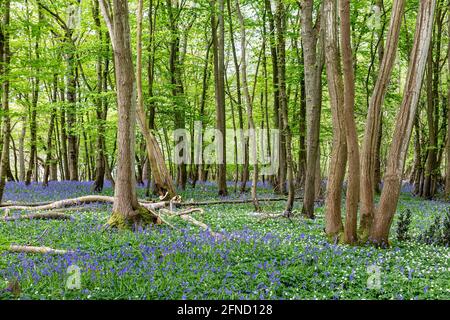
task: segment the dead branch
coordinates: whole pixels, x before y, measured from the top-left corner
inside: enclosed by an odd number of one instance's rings
[[[11,245],[5,249],[7,250],[7,251],[15,253],[29,253],[50,254],[63,254],[70,253],[70,251],[64,250],[60,250],[47,247],[43,247],[25,246],[15,245]]]
[[[211,229],[208,225],[200,221],[199,221],[192,217],[188,215],[178,215],[181,219],[186,221],[197,226],[206,231],[209,230],[210,234],[212,235],[216,238],[222,238],[223,236],[222,234],[214,232]]]
[[[7,216],[0,218],[0,221],[7,221],[26,220],[31,220],[35,219],[40,220],[70,220],[72,217],[66,214],[62,213],[57,213],[54,212],[50,213],[41,213],[25,215]]]
[[[66,199],[41,205],[32,204],[22,205],[14,205],[4,206],[0,207],[0,210],[15,210],[38,211],[45,211],[70,207],[77,206],[94,203],[114,203],[114,197],[93,195],[71,199]],[[150,210],[155,210],[166,206],[170,203],[168,201],[152,203],[142,201],[141,205]]]
[[[234,200],[220,200],[196,202],[186,202],[178,203],[177,206],[206,206],[210,205],[227,204],[242,204],[253,203],[253,199],[238,199]],[[262,198],[257,200],[259,201],[257,202],[274,202],[287,201],[287,198]],[[300,197],[296,197],[295,200],[301,200],[304,198]]]

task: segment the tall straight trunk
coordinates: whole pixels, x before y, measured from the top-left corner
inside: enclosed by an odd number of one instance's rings
[[[39,72],[39,67],[36,71],[36,74],[33,81],[33,89],[31,106],[30,115],[30,155],[27,173],[26,176],[26,185],[30,185],[33,173],[33,171],[36,178],[38,176],[38,172],[36,172],[37,142],[37,125],[36,121],[37,113],[37,107],[39,95],[39,87],[40,83]],[[35,51],[36,59],[39,59],[39,41],[40,40],[36,39],[35,46]]]
[[[278,0],[276,3],[276,23],[278,51],[278,73],[280,102],[280,110],[282,134],[283,138],[281,143],[285,146],[281,149],[285,151],[286,176],[287,182],[288,198],[285,210],[285,214],[290,215],[293,207],[295,194],[294,186],[293,167],[292,155],[291,132],[289,124],[288,111],[288,99],[286,89],[286,52],[285,47],[286,45],[284,36],[286,31],[286,14],[284,5],[282,1]],[[282,183],[284,179],[280,179]],[[284,172],[280,175],[283,176]]]
[[[352,244],[357,241],[357,218],[359,201],[360,183],[360,171],[359,146],[354,112],[355,104],[355,78],[353,66],[353,57],[351,41],[350,0],[340,0],[340,30],[341,50],[343,69],[344,91],[344,117],[347,146],[348,170],[348,181],[346,201],[346,214],[344,240],[345,243]]]
[[[114,52],[116,81],[117,85],[118,125],[118,133],[117,138],[118,150],[117,177],[114,196],[113,213],[108,222],[109,226],[121,228],[127,228],[134,225],[140,225],[152,222],[157,222],[157,219],[146,210],[139,205],[136,192],[135,169],[134,161],[135,147],[136,98],[136,85],[132,55],[130,34],[128,1],[122,0],[114,0],[112,11],[110,11],[109,4],[106,0],[100,0],[101,11],[108,28]]]
[[[27,128],[27,117],[25,116],[21,118],[22,127],[21,132],[19,139],[19,181],[25,181],[26,177],[25,156],[24,147]]]
[[[395,61],[397,52],[402,19],[405,4],[405,0],[394,0],[389,29],[387,36],[385,50],[380,67],[378,77],[369,104],[368,115],[365,128],[365,134],[361,152],[361,208],[359,232],[360,238],[364,241],[366,240],[372,224],[375,209],[374,204],[375,176],[376,158],[377,151],[381,122],[381,112]]]
[[[75,26],[68,26],[66,30],[65,41],[65,50],[66,48],[65,56],[67,67],[66,79],[67,83],[66,92],[68,108],[67,109],[67,121],[68,143],[68,160],[70,181],[79,181],[78,163],[79,159],[79,138],[77,134],[76,124],[77,122],[76,104],[77,100],[77,86],[78,78],[77,65],[75,51],[75,43],[73,37],[74,29],[71,29]],[[73,17],[69,16],[69,20],[75,18]]]
[[[181,66],[180,35],[178,28],[177,16],[179,15],[179,12],[174,10],[172,0],[167,0],[166,3],[169,16],[169,25],[171,33],[170,47],[169,64],[174,110],[174,121],[175,129],[185,129],[185,107],[183,103],[183,87],[181,81],[181,72],[180,68]],[[180,163],[177,164],[177,185],[184,190],[186,186],[187,176],[186,164],[185,160],[187,150],[181,149],[180,152]],[[181,135],[176,143],[180,144],[188,138]],[[178,1],[174,1],[175,9],[180,10]]]
[[[226,180],[226,136],[225,101],[225,79],[224,75],[225,71],[224,50],[224,38],[225,34],[224,27],[224,0],[212,0],[211,3],[212,13],[211,18],[211,22],[213,37],[214,67],[215,86],[216,106],[216,129],[220,132],[222,137],[218,137],[218,141],[214,141],[218,144],[218,155],[217,176],[218,192],[220,196],[225,196],[228,194]]]
[[[244,161],[241,172],[241,181],[240,192],[242,193],[246,191],[246,185],[249,178],[249,167],[248,163],[249,159],[248,154],[249,150],[244,135],[244,120],[242,107],[241,80],[241,75],[239,63],[237,55],[234,35],[233,22],[231,18],[232,11],[231,10],[231,0],[227,0],[227,7],[230,18],[228,19],[229,23],[229,29],[231,46],[235,71],[236,83],[237,103],[237,107],[239,123],[239,128],[241,132],[240,139],[240,143],[242,147],[243,145],[243,150],[239,150],[239,152],[243,152],[243,159]],[[237,168],[238,166],[237,162],[236,164]]]
[[[262,61],[263,67],[264,89],[264,112],[261,113],[264,114],[266,126],[267,153],[265,153],[268,159],[272,159],[272,153],[271,134],[270,132],[271,128],[269,112],[269,95],[268,72],[267,64],[266,49],[266,39],[267,35],[266,24],[266,11],[262,19],[264,20],[263,25],[263,35],[264,39],[263,42]],[[273,176],[270,177],[268,176],[269,179],[273,178]]]
[[[142,40],[141,42],[142,34],[142,0],[140,0],[139,3],[138,15],[137,44],[137,63],[136,67],[137,73],[137,108],[138,120],[146,145],[147,153],[155,183],[155,186],[160,196],[171,199],[177,194],[173,185],[172,180],[167,168],[160,148],[156,139],[150,130],[145,111],[143,98],[142,79]]]
[[[61,137],[60,139],[61,143],[62,163],[64,175],[63,180],[70,180],[69,166],[68,162],[67,141],[67,135],[66,114],[65,107],[63,106],[62,105],[60,113],[61,133]],[[64,86],[61,87],[60,98],[62,103],[65,103]]]
[[[341,235],[343,228],[341,216],[342,186],[345,174],[347,158],[347,143],[345,133],[345,126],[343,114],[344,97],[343,96],[343,84],[341,74],[340,55],[337,47],[338,39],[336,4],[335,0],[326,0],[324,6],[324,10],[325,30],[326,34],[325,39],[325,56],[329,95],[332,114],[333,132],[333,142],[329,170],[327,188],[325,220],[326,224],[325,230],[328,237],[333,241],[337,241]]]
[[[305,189],[306,177],[307,148],[306,144],[307,128],[307,115],[306,88],[304,67],[302,73],[301,71],[300,78],[300,97],[299,124],[299,140],[298,163],[298,167],[297,183],[299,188]],[[302,52],[298,54],[299,65],[305,66],[303,55],[303,47]]]
[[[149,130],[153,132],[155,128],[155,117],[156,109],[155,104],[153,100],[154,96],[154,91],[153,91],[155,75],[155,58],[156,54],[155,35],[159,4],[159,0],[157,0],[155,5],[154,0],[149,0],[149,26],[148,30],[149,36],[147,49],[149,58],[148,59],[147,69],[149,102],[148,107],[148,122]],[[146,162],[147,176],[147,181],[146,196],[150,197],[152,183],[151,182],[152,175],[151,170],[151,164],[148,158]],[[157,185],[153,183],[153,193],[158,195]]]
[[[89,141],[87,133],[85,129],[85,126],[84,115],[80,115],[80,122],[82,129],[82,133],[84,150],[84,154],[85,174],[85,180],[91,181],[92,177],[92,169],[89,154],[90,156],[89,145]]]
[[[379,194],[381,191],[380,187],[381,183],[381,150],[383,134],[382,130],[383,126],[383,119],[381,114],[381,118],[379,122],[378,130],[378,134],[375,152],[375,157],[374,180],[374,192]],[[384,36],[384,28],[378,32],[379,45],[378,48],[378,57],[380,68],[383,61],[385,53],[385,45],[383,40]],[[377,0],[376,5],[379,9],[380,18],[385,17],[386,13],[384,4],[384,0]],[[383,19],[383,25],[385,22]],[[401,19],[401,17],[398,18]]]
[[[436,108],[434,104],[433,79],[433,59],[432,44],[430,47],[430,51],[428,55],[428,59],[426,77],[426,92],[427,98],[426,109],[428,128],[428,153],[427,160],[425,166],[425,175],[424,184],[421,196],[427,199],[431,199],[432,195],[432,185],[434,173],[433,172],[436,163],[437,135],[435,124],[434,113],[434,109]]]
[[[420,184],[420,178],[422,171],[422,152],[420,136],[420,127],[419,116],[417,113],[415,118],[414,125],[414,133],[415,131],[414,140],[414,168],[413,173],[411,179],[412,179],[411,183],[413,183],[414,187],[414,189],[413,194],[417,195],[419,194]]]
[[[257,143],[254,120],[253,117],[253,100],[250,95],[248,82],[247,77],[246,39],[245,21],[240,9],[239,0],[236,0],[236,8],[237,14],[239,21],[240,26],[241,42],[241,69],[243,89],[247,110],[248,125],[249,135],[250,157],[253,163],[252,188],[252,198],[254,206],[256,211],[260,211],[257,195],[258,170],[257,147]]]
[[[69,180],[76,181],[79,179],[78,174],[78,137],[76,133],[76,123],[77,119],[76,116],[76,85],[77,81],[76,74],[76,65],[74,47],[71,33],[68,34],[66,41],[67,48],[66,59],[67,69],[66,78],[67,84],[66,88],[67,106],[67,138],[68,142],[67,146],[68,150],[68,158]]]
[[[97,36],[100,46],[100,50],[97,56],[96,66],[97,80],[97,96],[95,100],[96,110],[97,133],[96,148],[95,180],[92,189],[96,192],[102,192],[104,185],[104,180],[106,168],[105,163],[105,121],[106,119],[104,105],[104,98],[100,97],[105,88],[104,87],[106,80],[103,76],[107,76],[108,68],[109,67],[108,58],[104,59],[103,57],[106,46],[101,28],[100,13],[99,5],[98,1],[93,1],[92,13],[94,18]],[[103,63],[104,65],[104,71],[103,68]]]
[[[10,65],[10,30],[9,32],[10,24],[10,0],[4,0],[2,9],[3,13],[2,25],[0,29],[0,52],[2,55],[0,59],[1,64],[0,69],[0,75],[4,77],[2,83],[2,100],[1,98],[3,117],[3,146],[1,155],[0,170],[0,203],[2,203],[5,186],[5,181],[9,164],[10,150],[10,138],[11,126],[9,112],[9,80],[8,80]]]
[[[56,114],[57,112],[56,107],[58,91],[58,78],[57,74],[54,75],[53,84],[52,107],[48,132],[47,140],[47,144],[46,148],[47,148],[46,156],[43,179],[43,185],[46,186],[48,185],[51,167],[53,162],[52,154],[53,150],[53,135],[55,124]]]
[[[318,25],[314,26],[313,19],[313,0],[306,0],[302,2],[302,39],[303,47],[304,77],[306,112],[307,132],[307,150],[306,171],[304,195],[302,212],[305,217],[314,218],[315,185],[316,169],[316,163],[319,156],[319,147],[320,125],[322,97],[322,74],[324,62],[324,53],[322,48],[323,44],[317,43],[323,39],[319,32]]]
[[[209,84],[210,77],[211,73],[209,66],[211,61],[210,60],[210,54],[212,43],[210,41],[207,47],[206,54],[204,64],[202,80],[202,92],[200,101],[199,116],[201,120],[202,132],[197,134],[199,135],[195,139],[199,146],[203,145],[202,144],[203,131],[204,131],[203,127],[205,115],[205,109]],[[193,183],[193,187],[195,187],[196,181],[201,179],[202,174],[204,166],[202,156],[203,150],[204,149],[200,148],[194,156],[195,161],[193,162],[197,164],[195,176]]]
[[[450,197],[450,42],[448,42],[448,49],[447,47],[448,52],[447,57],[448,55],[448,76],[447,80],[448,86],[447,91],[448,89],[447,96],[447,132],[446,155],[446,165],[445,188],[445,193],[446,197]],[[450,34],[450,19],[448,19],[448,34]],[[450,12],[450,3],[448,11]]]
[[[393,139],[389,152],[387,161],[386,172],[384,176],[384,184],[379,205],[374,218],[374,223],[370,234],[369,239],[379,245],[388,244],[389,232],[396,209],[400,192],[404,166],[419,98],[424,74],[427,61],[432,33],[436,0],[420,0],[419,11],[417,17],[414,45],[412,49],[406,81],[403,100],[397,117]]]
[[[274,118],[273,127],[274,130],[280,129],[280,125],[279,120],[280,119],[279,112],[280,105],[278,71],[278,55],[275,35],[276,33],[275,26],[275,22],[271,7],[271,0],[265,0],[265,12],[266,12],[269,24],[269,36],[270,48],[272,64],[272,75],[273,97],[273,120]],[[280,186],[282,182],[278,181],[279,176],[274,177],[274,184],[276,192],[280,192]],[[278,154],[278,161],[281,162],[284,158],[281,154],[282,150],[280,146],[278,150],[273,150],[271,151]],[[282,141],[280,141],[279,145],[282,146]]]
[[[434,197],[438,176],[439,178],[439,148],[438,141],[439,137],[440,99],[441,94],[439,89],[441,65],[441,50],[443,22],[444,16],[441,5],[442,2],[438,2],[436,11],[435,30],[428,59],[427,82],[427,115],[429,130],[429,157],[427,158],[424,187],[424,197],[429,199]],[[435,57],[433,60],[433,53],[435,53]]]

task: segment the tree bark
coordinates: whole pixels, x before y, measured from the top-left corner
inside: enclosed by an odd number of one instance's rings
[[[450,196],[450,75],[449,77],[450,71],[450,42],[448,42],[448,55],[447,53],[448,59],[448,69],[449,71],[447,80],[448,84],[447,101],[447,133],[446,154],[446,166],[445,189],[445,194],[448,199]],[[450,19],[448,19],[448,34],[450,34]],[[448,11],[450,12],[450,4],[449,7]]]
[[[137,74],[137,106],[138,122],[145,140],[148,158],[150,162],[151,170],[154,178],[155,188],[161,197],[173,198],[176,194],[171,177],[166,166],[165,161],[157,141],[150,130],[145,111],[143,98],[142,79],[142,40],[141,42],[142,34],[142,5],[140,0],[138,16],[137,49],[137,62],[136,66]]]
[[[217,137],[219,141],[215,141],[218,146],[218,155],[217,176],[218,192],[220,196],[225,196],[228,194],[226,180],[226,136],[225,101],[224,67],[225,69],[224,56],[225,52],[224,51],[224,0],[211,0],[211,7],[212,11],[211,20],[213,39],[214,67],[216,106],[216,129],[220,132],[222,137]]]
[[[241,41],[241,71],[243,84],[243,88],[247,109],[248,126],[249,134],[249,138],[250,154],[253,164],[252,187],[252,198],[254,207],[256,211],[260,211],[257,195],[258,170],[257,147],[257,141],[253,116],[253,102],[249,92],[249,88],[247,78],[246,38],[245,23],[244,18],[241,12],[240,7],[239,0],[236,0],[236,10],[240,25]]]
[[[97,129],[96,152],[95,177],[93,188],[94,192],[101,192],[104,186],[105,168],[105,130],[106,112],[104,104],[106,103],[105,99],[99,96],[107,89],[107,83],[106,78],[108,71],[109,64],[108,62],[108,58],[103,59],[104,52],[106,48],[104,37],[101,29],[100,12],[98,1],[93,1],[92,13],[95,23],[96,31],[100,47],[97,57],[96,65],[97,81],[97,97],[95,98]]]
[[[43,185],[48,187],[48,184],[52,163],[54,160],[52,159],[53,143],[53,134],[55,125],[56,115],[56,111],[57,113],[56,107],[58,91],[58,77],[55,73],[53,82],[52,107],[48,132],[47,141],[47,148],[45,164],[43,179]]]
[[[357,217],[359,201],[360,181],[360,177],[359,146],[354,112],[355,102],[355,78],[353,66],[353,57],[351,41],[350,0],[340,0],[340,19],[341,51],[343,68],[344,92],[344,117],[347,147],[348,169],[348,181],[346,201],[346,216],[345,225],[344,242],[348,244],[354,244],[357,240]]]
[[[393,6],[388,34],[384,53],[376,83],[369,103],[368,116],[366,122],[364,139],[361,152],[361,201],[359,235],[363,241],[367,240],[373,219],[375,207],[374,207],[375,173],[376,161],[375,156],[377,152],[381,121],[381,110],[387,90],[395,61],[397,52],[402,19],[405,4],[405,0],[395,0]]]
[[[338,40],[336,4],[334,0],[326,0],[324,6],[324,16],[326,29],[325,44],[325,49],[326,71],[327,75],[333,126],[333,142],[330,163],[327,187],[326,206],[325,218],[326,222],[325,232],[331,241],[338,241],[343,230],[341,216],[342,186],[344,178],[347,159],[347,143],[345,133],[345,126],[343,114],[343,109],[344,101],[339,52],[337,46]]]
[[[139,204],[136,193],[135,168],[134,164],[135,144],[136,100],[136,85],[132,55],[130,34],[128,1],[123,0],[113,0],[112,17],[110,13],[109,3],[105,0],[101,0],[100,5],[102,14],[108,28],[114,52],[116,81],[117,85],[118,123],[118,133],[117,137],[118,149],[117,176],[114,196],[113,213],[108,222],[109,226],[120,228],[128,228],[134,225],[139,225],[157,222],[157,218]]]
[[[34,172],[36,178],[38,176],[38,172],[36,172],[37,167],[36,163],[37,151],[37,125],[36,121],[37,113],[37,107],[39,95],[39,85],[40,83],[39,72],[40,74],[39,67],[37,67],[36,74],[33,80],[33,88],[30,116],[30,155],[27,173],[26,178],[26,185],[30,185],[33,173]],[[35,51],[36,59],[39,59],[39,40],[40,39],[36,38],[35,45]]]
[[[421,0],[420,2],[416,25],[416,31],[406,81],[403,100],[398,114],[392,144],[390,148],[387,161],[386,172],[384,176],[384,185],[378,209],[375,214],[373,226],[369,238],[373,242],[378,245],[388,245],[388,238],[390,229],[397,205],[400,192],[404,165],[408,148],[415,116],[430,46],[436,2],[435,0]]]
[[[288,195],[288,200],[285,209],[285,214],[290,216],[293,207],[295,194],[294,185],[293,168],[292,153],[291,132],[289,124],[288,111],[288,100],[286,90],[286,62],[285,43],[286,21],[285,8],[282,1],[278,0],[276,3],[276,7],[277,17],[276,21],[278,52],[278,75],[279,87],[280,109],[282,136],[282,149],[285,153],[285,159]],[[280,179],[283,185],[282,190],[285,188],[284,179]],[[283,172],[280,176],[284,176]]]
[[[4,0],[2,11],[3,15],[2,24],[0,28],[0,44],[1,48],[0,52],[2,55],[0,58],[1,65],[0,66],[0,74],[3,78],[2,85],[2,100],[1,98],[3,117],[3,142],[0,166],[0,203],[2,203],[8,166],[9,166],[10,148],[10,135],[11,127],[9,111],[9,88],[10,84],[8,79],[9,75],[10,63],[11,58],[10,51],[10,0]]]
[[[303,47],[306,108],[307,134],[307,149],[306,172],[304,196],[302,214],[309,218],[314,218],[314,212],[316,165],[319,154],[320,120],[321,115],[322,93],[322,74],[324,63],[324,53],[322,48],[323,44],[317,42],[324,40],[320,34],[319,36],[320,29],[319,25],[313,23],[313,0],[306,0],[301,2],[302,8],[302,41]]]

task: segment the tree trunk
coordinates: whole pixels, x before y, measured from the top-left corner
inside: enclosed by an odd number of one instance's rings
[[[323,55],[322,44],[318,43],[319,38],[324,39],[319,34],[318,26],[313,25],[313,0],[306,0],[302,2],[302,40],[303,46],[306,110],[307,134],[307,149],[306,172],[304,196],[302,214],[310,219],[314,217],[315,186],[316,168],[316,164],[319,153],[320,119],[321,115],[322,93],[322,74],[324,62]]]
[[[77,83],[76,74],[76,66],[74,51],[74,46],[72,42],[71,35],[67,35],[68,39],[65,41],[69,46],[68,50],[66,54],[67,72],[66,78],[67,80],[67,102],[68,106],[67,111],[67,119],[68,159],[69,179],[72,181],[78,181],[78,138],[76,132],[76,81]]]
[[[10,37],[9,33],[10,21],[10,0],[4,0],[2,11],[3,14],[2,25],[0,29],[0,55],[1,53],[0,62],[1,62],[0,69],[0,74],[3,78],[2,85],[2,96],[1,103],[2,101],[3,125],[3,143],[0,166],[0,203],[2,203],[5,186],[5,181],[9,164],[10,150],[10,138],[11,126],[9,112],[9,73],[11,56],[10,55]]]
[[[108,58],[103,59],[104,51],[106,51],[106,47],[101,28],[100,13],[98,1],[93,1],[93,5],[92,12],[94,20],[98,39],[100,46],[96,62],[97,84],[97,97],[95,98],[97,129],[96,152],[95,177],[93,188],[94,192],[101,192],[104,186],[105,168],[105,128],[106,114],[104,105],[106,102],[104,98],[100,97],[101,93],[107,90],[107,83],[106,78],[108,71],[109,63]],[[104,64],[104,71],[103,68],[103,62]]]
[[[256,211],[260,211],[257,195],[258,169],[257,146],[257,139],[255,130],[255,126],[253,116],[253,101],[250,95],[247,77],[246,39],[245,23],[244,18],[241,12],[240,7],[239,0],[236,0],[236,9],[240,25],[241,39],[241,72],[242,76],[243,86],[244,95],[247,107],[248,128],[249,132],[250,159],[253,164],[252,187],[252,198],[254,206]]]
[[[53,83],[53,87],[52,104],[53,104],[51,113],[47,139],[47,147],[46,145],[47,150],[45,164],[43,179],[43,185],[48,187],[48,184],[52,163],[54,160],[52,159],[53,139],[53,134],[55,125],[56,113],[57,112],[56,107],[58,91],[58,77],[55,73]]]
[[[369,239],[373,242],[379,245],[388,244],[389,232],[397,205],[400,192],[404,166],[419,98],[425,69],[428,56],[433,26],[434,14],[436,4],[436,0],[421,0],[417,19],[414,43],[411,55],[405,87],[403,100],[398,114],[392,144],[390,148],[387,161],[386,172],[384,176],[384,185],[378,209],[375,214],[374,222]]]
[[[115,189],[113,209],[113,213],[108,222],[109,226],[121,228],[127,228],[133,225],[140,225],[158,221],[155,217],[139,205],[136,193],[135,168],[134,164],[135,144],[136,98],[136,84],[135,80],[130,37],[129,15],[128,2],[124,0],[113,0],[112,17],[110,13],[109,3],[104,0],[100,0],[101,11],[107,25],[114,51],[118,113],[118,133],[117,137],[118,149],[117,178]],[[142,6],[142,0],[139,5]]]
[[[286,21],[285,8],[282,0],[277,0],[276,5],[277,16],[276,23],[277,34],[278,54],[278,72],[279,88],[280,110],[282,134],[283,138],[281,143],[285,145],[281,149],[285,151],[285,159],[288,190],[288,199],[285,210],[285,214],[289,216],[291,214],[294,202],[295,192],[294,187],[293,166],[291,145],[291,132],[289,124],[288,111],[288,103],[286,91],[286,66],[285,43]],[[283,184],[283,190],[284,188],[284,178],[280,179]],[[281,176],[284,176],[283,171]]]
[[[36,72],[35,78],[33,81],[33,89],[32,100],[30,114],[31,114],[30,121],[30,151],[29,166],[27,171],[26,180],[26,185],[30,185],[33,173],[34,172],[36,178],[38,174],[36,171],[37,143],[37,125],[36,121],[37,111],[37,107],[39,95],[39,85],[40,81],[39,76],[39,68]],[[39,42],[36,38],[35,49],[36,59],[39,59]]]
[[[21,132],[19,139],[19,181],[25,181],[26,177],[25,156],[24,147],[26,134],[27,124],[27,117],[25,116],[21,118],[22,127]]]
[[[448,199],[450,197],[450,76],[448,76],[448,81],[447,79],[448,84],[447,103],[447,132],[446,155],[446,168],[445,189],[445,194]],[[450,42],[448,42],[448,65],[449,75],[450,73]],[[450,34],[450,19],[448,19],[448,34]]]
[[[273,120],[274,118],[273,129],[275,130],[280,129],[279,120],[279,110],[280,106],[279,95],[278,67],[278,56],[275,35],[276,34],[274,18],[272,13],[271,4],[271,0],[265,0],[265,8],[269,23],[269,34],[270,46],[272,65],[272,75],[273,97]],[[278,180],[279,176],[275,176],[274,179],[275,192],[280,192],[280,188],[281,184]],[[281,154],[281,147],[277,150],[273,150],[271,151],[278,155],[277,161],[280,162],[284,159]],[[282,141],[278,144],[281,145]]]
[[[369,105],[367,121],[366,122],[364,140],[361,152],[361,210],[359,234],[362,241],[367,240],[374,214],[374,199],[375,183],[376,161],[375,157],[378,147],[381,122],[381,110],[387,90],[395,61],[397,52],[402,19],[405,4],[405,0],[394,0],[389,30],[387,36],[385,49],[378,76]]]
[[[353,56],[351,42],[350,0],[340,0],[340,30],[341,50],[343,69],[344,91],[344,117],[347,146],[348,170],[348,181],[346,201],[346,216],[345,225],[344,242],[348,244],[354,244],[357,240],[357,217],[359,201],[360,181],[360,177],[359,146],[354,112],[355,104],[355,78],[353,66]]]
[[[146,143],[147,154],[154,179],[155,187],[160,196],[165,196],[171,199],[177,195],[170,175],[166,166],[165,161],[157,141],[150,129],[148,124],[144,107],[142,84],[142,43],[141,39],[142,35],[142,6],[140,6],[140,10],[138,14],[138,18],[137,61],[137,107],[138,121]]]
[[[325,230],[328,237],[333,241],[337,241],[341,235],[343,228],[341,217],[342,186],[344,178],[347,159],[347,143],[345,133],[345,125],[343,115],[343,109],[344,101],[339,52],[337,47],[338,39],[336,4],[334,0],[326,0],[324,5],[325,33],[325,50],[326,70],[332,115],[333,131],[333,143],[328,177],[325,215],[326,225]]]
[[[224,74],[225,70],[224,53],[224,0],[211,0],[211,7],[212,11],[211,20],[213,39],[214,67],[216,106],[216,129],[221,133],[221,137],[217,137],[215,142],[218,146],[218,155],[217,176],[218,192],[220,196],[225,196],[228,194],[226,180],[226,130],[225,107],[225,93]]]

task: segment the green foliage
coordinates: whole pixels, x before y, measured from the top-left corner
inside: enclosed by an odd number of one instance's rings
[[[450,210],[447,210],[443,217],[439,216],[440,215],[436,216],[434,221],[428,228],[424,233],[419,236],[418,240],[427,244],[432,244],[444,246],[449,247],[450,245]]]
[[[398,219],[397,226],[397,240],[400,241],[407,241],[411,239],[411,237],[409,233],[410,232],[411,220],[411,212],[408,208],[408,210],[401,212],[401,213]]]

